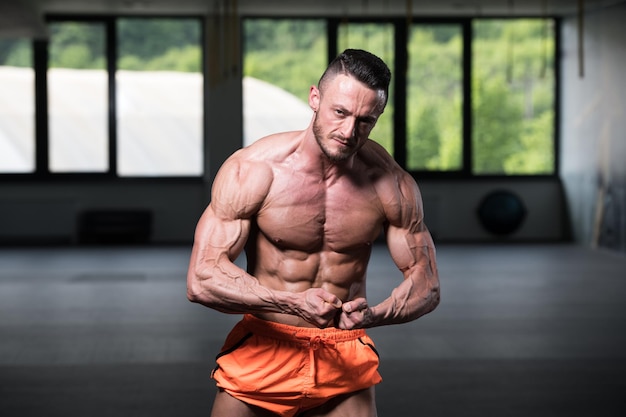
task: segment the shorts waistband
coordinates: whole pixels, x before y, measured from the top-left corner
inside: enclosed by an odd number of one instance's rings
[[[245,314],[241,323],[254,334],[257,330],[260,335],[277,339],[292,341],[295,339],[312,339],[317,338],[336,341],[345,341],[357,339],[366,335],[365,329],[344,330],[332,327],[322,329],[311,327],[300,327],[264,320],[250,314]]]

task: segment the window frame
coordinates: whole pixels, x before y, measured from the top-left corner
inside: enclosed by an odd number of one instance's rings
[[[206,66],[205,19],[199,15],[146,15],[140,14],[102,15],[78,14],[74,15],[58,14],[44,15],[44,23],[61,22],[101,23],[105,26],[105,53],[108,84],[107,90],[108,124],[108,169],[103,172],[51,172],[49,165],[49,153],[48,86],[47,77],[49,57],[49,41],[45,39],[36,39],[32,40],[33,67],[35,74],[35,118],[34,122],[35,142],[35,171],[28,173],[0,173],[0,181],[65,181],[69,180],[82,182],[91,181],[155,182],[201,182],[205,176],[205,172],[196,176],[120,176],[117,172],[117,103],[116,99],[117,41],[116,20],[130,18],[161,19],[190,19],[197,20],[200,30],[201,74],[206,81]],[[206,135],[206,108],[203,103],[201,137],[203,143]],[[202,154],[203,161],[207,156]]]
[[[448,171],[426,170],[407,170],[412,176],[422,179],[504,179],[509,180],[550,179],[558,177],[560,162],[559,148],[560,90],[560,70],[558,60],[561,42],[560,35],[561,18],[551,15],[535,16],[531,15],[517,16],[444,17],[415,17],[408,19],[404,17],[341,17],[307,16],[307,18],[327,19],[327,26],[328,63],[338,54],[338,40],[339,25],[347,23],[371,23],[392,24],[394,28],[394,65],[395,71],[392,75],[394,90],[393,138],[394,152],[393,157],[402,168],[406,169],[407,118],[406,111],[407,79],[405,71],[399,70],[408,66],[408,43],[409,26],[413,24],[426,24],[459,25],[463,37],[462,44],[462,106],[461,169]],[[474,174],[472,167],[472,122],[473,118],[472,107],[473,20],[492,20],[540,19],[551,19],[554,23],[554,49],[553,53],[554,91],[554,112],[552,142],[554,159],[553,172],[548,174]],[[240,19],[268,19],[268,16],[246,15]],[[277,20],[290,19],[302,19],[302,16],[270,17]],[[242,61],[246,58],[242,52]]]
[[[415,170],[408,171],[415,177],[422,179],[537,179],[558,177],[560,169],[560,102],[561,74],[558,60],[561,46],[561,18],[553,15],[488,16],[472,17],[358,17],[334,17],[314,15],[306,19],[325,19],[328,50],[328,63],[338,54],[338,26],[343,23],[393,23],[395,36],[394,40],[395,72],[391,78],[394,85],[394,102],[393,129],[394,157],[401,167],[406,168],[406,74],[399,68],[406,68],[409,24],[460,24],[463,36],[462,69],[462,89],[463,93],[462,114],[463,131],[462,136],[462,166],[460,170],[452,171]],[[472,174],[472,167],[472,24],[475,19],[529,19],[551,19],[554,23],[554,67],[554,106],[553,135],[554,168],[551,174]],[[52,173],[49,169],[48,119],[47,96],[48,40],[32,40],[33,66],[35,74],[35,118],[34,122],[35,142],[35,171],[30,173],[0,173],[0,181],[11,180],[56,180],[60,179],[85,180],[142,181],[150,182],[165,181],[201,181],[205,175],[191,176],[121,177],[117,173],[116,90],[115,75],[117,51],[115,21],[121,18],[170,18],[197,19],[200,25],[201,39],[205,39],[206,23],[202,16],[196,15],[157,16],[152,15],[46,15],[45,22],[60,21],[105,22],[107,42],[105,46],[109,84],[108,88],[109,170],[103,173]],[[201,41],[202,75],[206,83],[206,42]],[[279,16],[271,19],[303,19],[303,16]],[[239,19],[267,18],[269,16],[242,15]],[[202,135],[206,137],[206,117],[202,118]],[[242,62],[244,57],[242,44],[240,49]],[[206,106],[201,112],[206,113]]]

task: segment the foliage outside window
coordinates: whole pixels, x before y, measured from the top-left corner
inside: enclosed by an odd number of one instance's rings
[[[555,169],[554,140],[554,34],[553,21],[548,19],[525,19],[503,20],[481,19],[474,22],[472,82],[473,141],[472,170],[474,174],[534,175],[541,174],[553,174]]]
[[[400,93],[404,96],[406,112],[403,126],[397,126],[395,132],[404,130],[405,137],[394,140],[394,83],[390,92],[390,103],[371,136],[398,158],[394,145],[398,141],[404,148],[404,159],[397,161],[410,171],[446,172],[473,175],[552,175],[555,169],[554,138],[555,75],[554,70],[554,21],[550,19],[460,19],[456,22],[416,23],[407,28],[407,46],[394,45],[400,39],[394,37],[396,28],[407,23],[403,19],[364,23],[342,22],[338,24],[336,42],[338,52],[348,48],[364,48],[380,56],[391,66],[393,77],[398,77],[395,51],[407,50],[406,84]],[[305,103],[307,88],[298,86],[317,82],[316,78],[326,65],[322,60],[322,23],[317,27],[292,19],[244,19],[244,120],[254,118],[245,102],[254,101],[246,90],[246,77],[257,77],[299,96]],[[464,22],[472,25],[471,52],[464,51]],[[463,72],[465,58],[470,60],[472,78]],[[464,125],[464,109],[469,111],[470,125]],[[266,119],[289,118],[278,113]],[[463,95],[464,91],[471,91],[471,101]],[[284,130],[274,123],[274,132]]]
[[[0,173],[32,173],[35,169],[35,134],[34,73],[32,61],[32,48],[30,42],[25,39],[0,39]]]
[[[244,42],[243,92],[244,118],[244,146],[266,135],[283,131],[305,129],[310,121],[312,113],[308,104],[308,93],[311,85],[316,85],[323,70],[326,66],[327,51],[326,24],[324,20],[270,19],[246,19],[243,24]]]
[[[473,175],[552,175],[555,171],[555,21],[551,19],[460,19],[456,22],[414,23],[407,30],[407,46],[395,46],[397,28],[407,22],[403,19],[389,19],[375,23],[336,22],[325,19],[243,19],[244,145],[269,133],[306,128],[312,115],[307,101],[310,86],[316,84],[326,64],[330,40],[339,52],[347,47],[369,49],[384,59],[398,78],[396,63],[406,59],[406,85],[395,91],[392,83],[390,103],[371,136],[394,154],[393,132],[405,132],[394,142],[401,145],[406,159],[397,161],[411,171],[455,172]],[[105,18],[85,21],[55,20],[50,23],[48,74],[48,137],[37,140],[48,140],[48,167],[35,167],[35,161],[43,161],[35,147],[34,78],[31,42],[24,40],[0,40],[0,86],[3,92],[0,110],[0,173],[32,173],[41,168],[56,173],[105,173],[121,176],[201,176],[203,170],[202,121],[202,70],[201,23],[199,19],[169,18]],[[394,98],[405,99],[406,113],[395,119],[405,123],[394,128]],[[463,25],[470,23],[473,31],[470,54],[463,53]],[[106,44],[110,27],[115,29],[117,55],[113,56]],[[327,24],[337,24],[337,38],[327,39]],[[470,60],[472,79],[462,72],[464,57]],[[468,109],[472,126],[463,125],[462,109]],[[114,85],[109,85],[109,67],[117,67]],[[117,102],[108,103],[111,88]],[[395,57],[395,51],[406,51],[407,56]],[[462,93],[471,89],[471,103]]]
[[[406,138],[407,169],[414,171],[458,171],[462,169],[463,130],[462,117],[462,77],[462,33],[460,25],[439,25],[416,24],[411,27],[408,44],[407,93],[406,97],[407,115]]]

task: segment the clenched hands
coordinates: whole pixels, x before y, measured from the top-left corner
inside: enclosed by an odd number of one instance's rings
[[[368,327],[372,320],[372,312],[368,305],[367,300],[361,297],[351,301],[343,303],[341,311],[335,324],[337,328],[349,330],[351,329]]]
[[[333,294],[321,288],[313,288],[306,290],[303,294],[304,298],[303,302],[298,307],[297,314],[307,321],[313,324],[319,328],[334,326],[341,329],[351,329],[364,327],[370,322],[371,316],[371,312],[365,298],[360,298],[344,303],[337,297]]]

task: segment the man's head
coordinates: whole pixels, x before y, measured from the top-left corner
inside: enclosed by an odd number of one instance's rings
[[[353,77],[370,88],[377,91],[381,94],[383,109],[387,102],[389,86],[391,78],[391,73],[387,65],[377,56],[367,51],[356,49],[347,49],[331,62],[321,77],[318,83],[318,87],[323,94],[326,83],[337,75],[342,74]]]
[[[318,87],[310,87],[309,103],[314,112],[313,130],[316,140],[322,151],[330,161],[336,163],[348,160],[353,155],[365,144],[379,117],[385,108],[388,98],[388,91],[391,75],[387,66],[381,59],[366,51],[349,49],[345,51],[332,61],[320,79]]]

